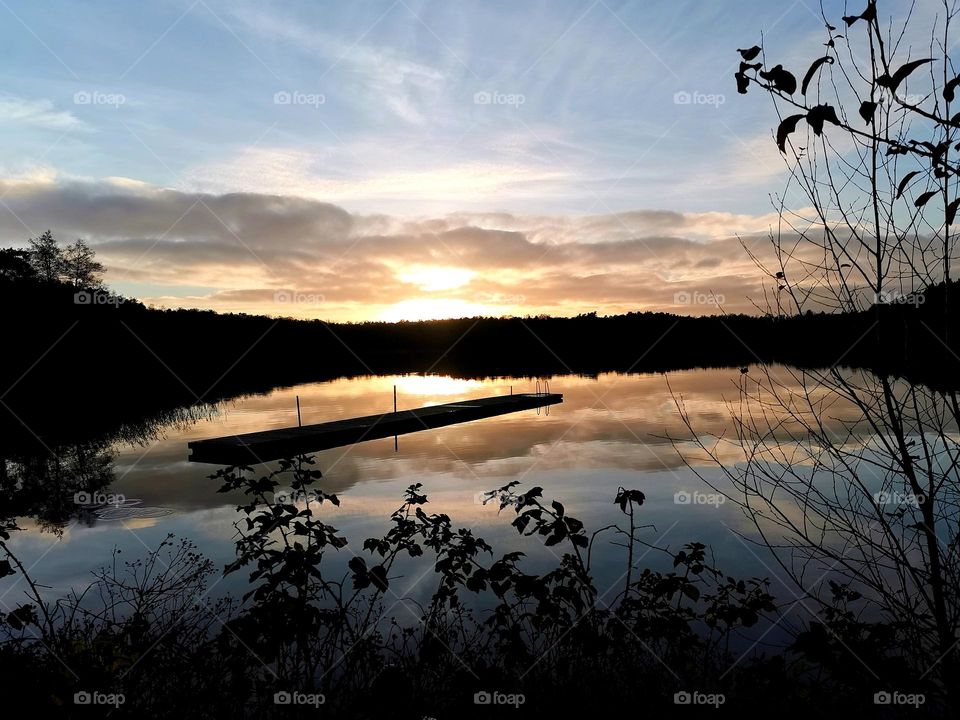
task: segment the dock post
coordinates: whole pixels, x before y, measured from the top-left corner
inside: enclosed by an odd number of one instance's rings
[[[396,413],[397,411],[397,394],[396,385],[394,385],[393,388],[393,408],[394,406],[393,412]]]
[[[302,427],[301,417],[300,404],[299,395],[296,396],[296,401],[298,421],[298,427]]]

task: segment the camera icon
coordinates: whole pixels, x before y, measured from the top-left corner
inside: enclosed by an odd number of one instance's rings
[[[284,91],[279,91],[273,94],[273,103],[277,105],[290,105],[292,101],[292,96],[290,92]]]
[[[890,705],[892,702],[892,697],[890,693],[886,691],[881,691],[874,694],[874,703],[878,705]]]
[[[690,693],[686,691],[682,691],[675,693],[673,699],[675,704],[682,705],[689,705],[692,701],[692,697]]]
[[[86,691],[81,691],[74,694],[74,704],[81,705],[88,705],[92,703],[92,697],[90,693]]]
[[[277,705],[290,705],[293,699],[291,693],[285,691],[281,691],[274,694],[274,703]]]
[[[473,98],[474,104],[481,105],[488,105],[492,103],[492,93],[485,91],[481,91],[474,94]]]
[[[88,91],[79,91],[73,94],[73,102],[78,105],[88,105],[92,103],[92,94]]]
[[[88,505],[93,504],[93,499],[90,493],[84,492],[79,492],[74,494],[74,500],[75,504],[82,505]]]
[[[674,104],[681,105],[688,105],[692,103],[692,93],[685,91],[677,91],[673,96],[673,100]]]
[[[87,291],[79,291],[74,294],[74,303],[80,305],[86,305],[91,304],[92,300],[92,294]]]
[[[283,303],[288,303],[292,301],[293,297],[292,293],[285,290],[275,291],[273,298],[274,302]]]
[[[674,294],[674,304],[691,304],[691,294],[685,291],[681,291]]]
[[[474,704],[479,705],[489,705],[492,701],[492,697],[490,693],[486,691],[481,691],[474,694]]]
[[[674,494],[674,504],[686,505],[691,504],[692,496],[689,492],[681,490]]]

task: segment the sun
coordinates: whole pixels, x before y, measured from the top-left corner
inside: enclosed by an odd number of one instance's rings
[[[387,322],[433,320],[493,315],[494,309],[489,306],[456,299],[432,298],[417,298],[400,301],[388,307],[380,314],[379,319]]]

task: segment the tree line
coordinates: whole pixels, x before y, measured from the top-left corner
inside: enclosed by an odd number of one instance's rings
[[[36,237],[28,239],[28,248],[10,248],[0,249],[0,277],[10,282],[23,283],[65,284],[78,289],[103,289],[104,266],[97,260],[95,251],[80,237],[72,243],[61,247],[49,229]]]

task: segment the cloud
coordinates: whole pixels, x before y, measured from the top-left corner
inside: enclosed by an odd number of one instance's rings
[[[605,313],[658,309],[697,314],[717,312],[717,298],[727,311],[750,310],[749,296],[760,296],[762,277],[741,247],[738,232],[761,253],[771,218],[721,213],[683,213],[658,210],[566,217],[524,216],[502,213],[457,213],[436,217],[410,218],[353,214],[334,204],[291,196],[246,193],[202,194],[159,188],[124,179],[103,181],[45,180],[0,181],[9,212],[0,212],[0,237],[7,246],[24,244],[24,224],[39,231],[49,227],[62,241],[85,236],[108,267],[108,281],[121,290],[163,306],[183,306],[343,320],[475,314],[572,314],[595,310]]]
[[[32,100],[10,95],[0,95],[0,124],[22,125],[52,130],[66,131],[80,128],[84,126],[82,122],[70,112],[57,110],[52,102],[46,99]]]
[[[488,160],[462,161],[433,167],[417,165],[375,172],[354,151],[336,148],[321,151],[280,148],[248,148],[230,159],[203,164],[188,169],[184,175],[187,188],[217,193],[237,191],[281,194],[335,201],[431,200],[435,201],[492,198],[509,193],[515,197],[541,191],[544,183],[560,182],[569,176],[564,171],[507,160],[496,161]],[[373,151],[382,157],[389,151],[384,147]]]
[[[228,12],[250,32],[277,44],[295,48],[315,61],[318,56],[324,58],[327,64],[318,82],[324,86],[316,90],[300,89],[305,92],[321,92],[339,102],[345,102],[359,95],[367,102],[388,110],[397,118],[414,125],[426,125],[430,107],[437,99],[446,78],[442,70],[411,59],[393,48],[368,44],[361,41],[346,41],[320,28],[308,26],[304,21],[259,8],[239,5],[229,7]],[[332,89],[327,75],[333,67],[341,67],[352,79],[347,93]]]

